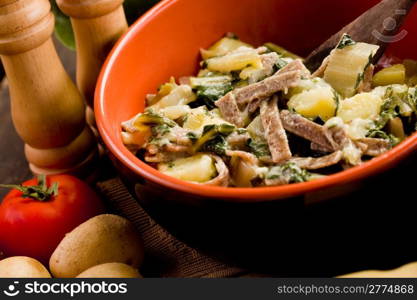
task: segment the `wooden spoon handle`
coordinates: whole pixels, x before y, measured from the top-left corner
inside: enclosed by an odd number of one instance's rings
[[[407,32],[397,33],[406,17],[409,13],[417,0],[384,0],[370,9],[330,38],[308,56],[306,60],[306,65],[310,70],[315,71],[321,64],[324,59],[336,46],[344,33],[348,33],[355,41],[379,45],[380,49],[375,57],[376,62],[383,54],[388,44],[394,42],[399,41]]]

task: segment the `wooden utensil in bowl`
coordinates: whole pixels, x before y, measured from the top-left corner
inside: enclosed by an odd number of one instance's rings
[[[405,32],[397,33],[416,2],[416,0],[383,0],[360,16],[354,21],[346,26],[323,43],[308,56],[305,62],[306,66],[312,71],[317,70],[323,61],[336,46],[339,42],[343,34],[347,33],[355,40],[381,46],[378,52],[374,57],[374,62],[377,62],[381,57],[389,44],[398,40],[404,37]]]

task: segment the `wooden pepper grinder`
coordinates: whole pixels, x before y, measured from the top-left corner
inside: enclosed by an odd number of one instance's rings
[[[124,0],[57,0],[58,7],[67,15],[70,16],[73,29],[75,34],[77,53],[77,84],[81,92],[84,96],[89,107],[87,110],[87,120],[89,124],[95,125],[94,116],[92,111],[94,103],[94,94],[97,80],[102,66],[107,56],[115,43],[128,27],[122,4]]]
[[[0,56],[4,66],[10,87],[11,102],[13,122],[18,133],[25,143],[25,153],[30,165],[31,170],[36,174],[49,174],[68,173],[83,176],[92,169],[91,164],[97,156],[97,145],[93,134],[85,121],[85,107],[83,98],[63,67],[54,47],[51,37],[54,27],[54,17],[48,0],[0,0]]]

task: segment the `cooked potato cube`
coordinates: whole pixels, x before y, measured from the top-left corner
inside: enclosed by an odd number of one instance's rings
[[[361,93],[351,98],[343,100],[340,102],[338,111],[337,115],[346,123],[350,122],[357,118],[364,119],[368,119],[375,120],[379,116],[383,102],[382,98],[370,93]]]
[[[160,113],[166,117],[172,120],[176,120],[184,116],[191,111],[191,108],[187,105],[177,105],[175,106],[170,106],[160,110]]]
[[[395,84],[405,84],[406,80],[406,70],[403,64],[398,64],[387,68],[383,69],[374,75],[373,80],[373,86],[383,86]]]
[[[223,56],[241,47],[245,47],[252,48],[252,46],[241,41],[237,39],[226,37],[224,38],[223,38],[217,42],[207,50],[202,49],[201,54],[204,60],[206,60],[210,58],[221,56]]]
[[[288,107],[293,110],[305,117],[313,119],[320,117],[324,121],[326,121],[334,116],[336,112],[337,107],[337,103],[333,91],[329,88],[317,88],[307,91],[305,91],[292,97],[288,103]]]
[[[390,119],[388,122],[388,132],[390,133],[401,140],[405,139],[406,137],[406,135],[404,129],[403,123],[401,119],[402,118],[396,117],[398,118]]]
[[[218,109],[215,109],[209,112],[206,107],[197,107],[199,108],[192,109],[187,115],[183,125],[183,128],[195,131],[202,131],[206,125],[211,125],[230,124],[223,120],[220,116]]]
[[[151,106],[155,104],[161,100],[164,97],[170,94],[178,85],[177,85],[174,77],[171,77],[169,82],[166,83],[161,85],[158,90],[158,92],[156,95],[152,95],[152,94],[147,96],[147,106]]]
[[[326,82],[321,78],[317,77],[313,78],[303,79],[301,79],[296,87],[288,89],[288,92],[284,94],[285,99],[290,99],[294,96],[303,92],[318,88],[332,88],[330,84]]]
[[[158,111],[161,109],[171,106],[181,105],[185,105],[196,100],[196,96],[193,92],[191,87],[187,85],[180,85],[171,90],[169,94],[163,97],[155,104],[149,107],[149,109],[153,109],[154,111]]]
[[[234,52],[225,56],[212,58],[206,61],[208,69],[215,72],[227,73],[244,69],[249,66],[252,66],[256,68],[261,68],[263,67],[261,59],[259,54],[255,50],[251,49],[246,49],[248,50],[238,51]]]
[[[354,119],[346,128],[347,134],[351,139],[356,140],[360,139],[365,138],[369,131],[374,125],[374,123],[372,120],[358,119]]]
[[[127,132],[122,132],[121,135],[124,145],[128,146],[132,146],[141,147],[148,141],[152,134],[151,128],[148,126],[141,126],[139,130],[136,132],[131,133]]]
[[[234,156],[231,160],[232,172],[234,185],[238,187],[252,187],[252,180],[256,178],[257,177],[256,166],[250,164]]]
[[[217,172],[215,165],[211,156],[204,154],[200,154],[191,157],[180,159],[170,163],[159,164],[157,169],[161,172],[165,174],[176,178],[182,180],[201,183],[206,182],[210,180],[216,176]]]

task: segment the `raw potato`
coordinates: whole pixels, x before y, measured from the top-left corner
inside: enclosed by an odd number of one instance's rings
[[[417,276],[417,263],[411,263],[400,267],[400,268],[388,271],[381,271],[375,270],[363,271],[345,275],[339,277],[342,278],[416,278]]]
[[[136,268],[140,266],[144,257],[143,243],[131,222],[119,216],[113,215],[105,214],[94,217],[85,222],[66,235],[52,255],[49,263],[50,269],[54,277],[63,278],[73,278],[82,272],[96,265],[113,262],[124,263]]]
[[[292,109],[304,117],[314,119],[318,117],[325,121],[335,116],[337,105],[333,91],[329,88],[318,88],[307,91],[305,91],[292,97],[288,103],[288,107]]]
[[[76,277],[79,278],[143,278],[138,271],[138,270],[128,265],[120,263],[107,263],[92,267],[83,272]]]
[[[403,64],[399,64],[386,68],[385,68],[380,71],[374,75],[373,80],[373,86],[385,86],[395,84],[405,84],[406,80],[406,70]]]
[[[351,98],[347,99],[341,101],[339,105],[339,109],[337,114],[343,121],[347,123],[352,121],[357,118],[364,119],[376,119],[380,113],[383,102],[381,98],[374,94],[368,93],[361,93]]]
[[[15,256],[17,257],[12,257],[4,259],[0,261],[0,278],[51,278],[51,276],[47,269],[38,261],[32,258],[20,256]]]
[[[215,165],[211,156],[204,154],[199,154],[194,156],[177,160],[171,163],[165,164],[159,164],[158,168],[160,172],[178,179],[188,181],[202,183],[206,182],[210,180],[216,176],[217,172]]]

